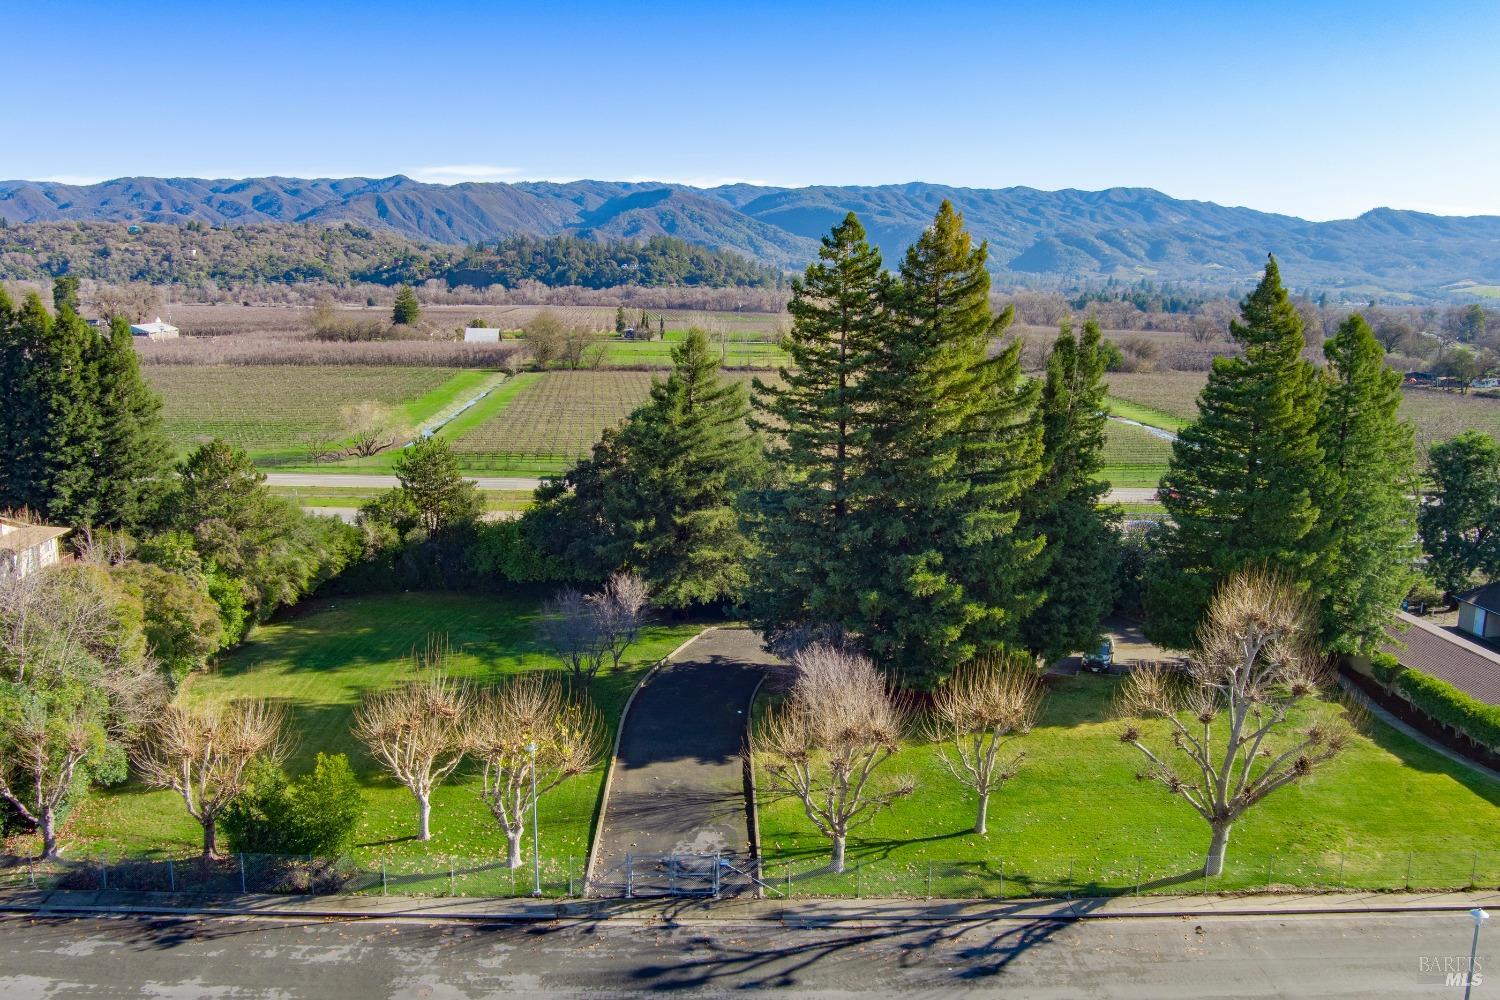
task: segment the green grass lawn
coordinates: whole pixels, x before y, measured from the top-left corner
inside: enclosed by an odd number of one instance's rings
[[[790,869],[795,893],[923,894],[931,865],[937,895],[1026,895],[1036,892],[1132,891],[1139,869],[1143,891],[1185,892],[1263,887],[1269,877],[1274,885],[1344,884],[1401,889],[1410,863],[1412,887],[1466,886],[1477,864],[1480,883],[1500,883],[1500,787],[1378,723],[1341,758],[1303,784],[1281,789],[1250,811],[1232,832],[1225,874],[1209,883],[1190,874],[1201,867],[1209,835],[1206,823],[1158,784],[1135,780],[1142,763],[1138,751],[1117,741],[1118,724],[1107,720],[1116,678],[1082,675],[1053,682],[1037,728],[1017,744],[1028,752],[1019,774],[991,801],[987,836],[972,834],[975,803],[942,767],[931,747],[914,743],[885,765],[886,775],[913,775],[917,790],[849,837],[850,872],[838,877],[818,871],[827,861],[828,842],[813,830],[796,801],[767,801],[766,780],[761,775],[760,830],[768,880],[782,886]]]
[[[192,677],[181,696],[189,699],[274,698],[286,703],[299,741],[288,766],[293,773],[306,769],[318,751],[347,753],[365,785],[367,813],[357,835],[354,858],[365,865],[383,861],[395,869],[445,870],[447,857],[487,862],[504,856],[504,836],[477,795],[477,777],[460,769],[434,796],[431,842],[415,842],[416,805],[411,795],[384,775],[350,733],[351,715],[364,691],[392,684],[409,675],[411,650],[423,647],[429,633],[446,633],[454,654],[450,661],[454,674],[482,684],[516,672],[558,667],[534,642],[537,601],[512,597],[424,593],[308,601],[292,615],[260,628],[213,673]],[[200,842],[199,829],[174,793],[131,785],[94,793],[69,817],[63,838],[67,855],[191,854]],[[543,852],[555,868],[586,854],[604,771],[603,766],[566,782],[543,799],[539,814]],[[650,626],[627,656],[627,669],[596,678],[592,696],[608,724],[610,748],[624,702],[645,668],[700,630],[698,625]]]
[[[273,494],[286,497],[304,508],[335,508],[358,507],[383,493],[383,489],[371,487],[303,487],[274,485],[267,487]],[[518,512],[527,509],[533,503],[534,493],[529,490],[479,490],[486,511]]]
[[[1183,418],[1151,407],[1112,397],[1108,397],[1106,401],[1108,412],[1114,415],[1152,426],[1175,432],[1180,430],[1190,422]]]

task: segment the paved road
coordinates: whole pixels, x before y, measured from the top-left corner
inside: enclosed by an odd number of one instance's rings
[[[759,636],[746,628],[713,628],[699,636],[642,687],[626,716],[605,813],[593,876],[595,885],[624,885],[626,855],[632,858],[631,889],[639,894],[707,880],[691,870],[684,875],[655,863],[658,856],[726,854],[740,860],[749,858],[749,824],[741,753],[750,701],[765,668],[779,662],[761,648]]]
[[[287,487],[319,488],[328,487],[345,487],[375,489],[387,489],[399,485],[395,475],[323,473],[268,473],[266,479],[268,485]],[[541,479],[525,477],[473,477],[472,481],[482,490],[534,490],[540,485]]]
[[[1462,994],[1422,963],[1467,959],[1472,923],[1464,914],[1410,914],[1398,916],[1146,919],[1055,924],[1024,921],[966,925],[800,929],[769,923],[742,925],[591,923],[491,926],[429,922],[363,922],[237,918],[0,918],[0,995],[12,1000],[63,997],[263,997],[345,1000],[408,997],[442,998],[616,996],[668,991],[692,995],[727,996],[758,988],[788,996],[968,996],[1185,998],[1332,997],[1456,997]],[[1480,942],[1480,970],[1500,966],[1500,935]],[[1500,996],[1500,981],[1486,974],[1474,997]]]
[[[399,483],[394,475],[323,473],[269,473],[266,480],[269,485],[288,487],[353,487],[383,489],[395,487]],[[541,479],[522,477],[471,477],[481,490],[533,490],[540,485]],[[1116,488],[1109,491],[1105,499],[1112,503],[1139,503],[1155,500],[1156,488]]]

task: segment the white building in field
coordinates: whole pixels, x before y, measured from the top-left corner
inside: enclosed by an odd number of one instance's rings
[[[60,539],[69,532],[69,528],[30,523],[9,517],[0,516],[0,580],[15,577],[23,578],[60,561]]]
[[[152,341],[178,338],[180,333],[178,328],[162,321],[158,316],[154,322],[131,325],[130,330],[133,336],[142,337]]]
[[[470,327],[463,330],[463,342],[468,343],[499,343],[501,332],[499,328]]]

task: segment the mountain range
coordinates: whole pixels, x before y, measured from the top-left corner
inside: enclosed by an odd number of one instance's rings
[[[1380,208],[1353,219],[1321,222],[1201,201],[1176,199],[1150,188],[1110,188],[1103,191],[959,188],[927,183],[787,188],[739,184],[704,189],[667,183],[605,181],[427,184],[400,175],[386,178],[305,179],[274,177],[227,180],[133,177],[86,185],[25,181],[0,181],[0,218],[8,224],[67,221],[197,222],[217,226],[257,223],[351,223],[388,229],[413,239],[458,244],[520,234],[570,234],[597,239],[639,239],[662,234],[740,253],[777,267],[798,270],[816,255],[819,238],[850,211],[856,212],[892,267],[946,198],[953,202],[977,236],[989,242],[991,266],[999,279],[1022,285],[1075,285],[1115,278],[1236,288],[1255,280],[1269,252],[1276,253],[1287,281],[1299,289],[1336,291],[1353,298],[1387,294],[1437,296],[1500,283],[1500,216],[1451,217]]]

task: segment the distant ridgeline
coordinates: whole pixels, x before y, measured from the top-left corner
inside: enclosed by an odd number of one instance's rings
[[[777,270],[728,251],[712,249],[667,236],[654,236],[643,242],[628,240],[599,241],[568,235],[541,237],[522,235],[466,246],[442,245],[411,240],[389,230],[350,224],[327,225],[276,223],[213,227],[194,221],[183,224],[80,222],[0,225],[0,280],[47,280],[66,274],[107,283],[142,282],[185,285],[326,282],[338,285],[365,282],[390,285],[438,279],[454,285],[514,287],[529,280],[551,287],[607,288],[620,286],[777,287],[785,280]]]

